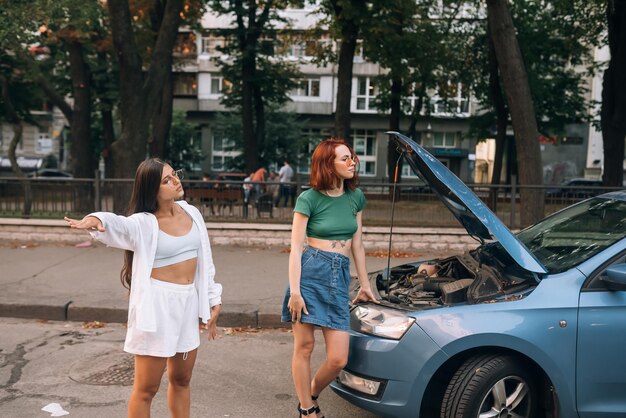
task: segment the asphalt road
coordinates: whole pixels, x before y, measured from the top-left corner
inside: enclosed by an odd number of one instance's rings
[[[69,413],[68,417],[124,417],[132,379],[132,357],[121,350],[126,329],[123,324],[109,324],[101,328],[89,328],[78,322],[54,322],[6,318],[0,318],[0,416],[4,418],[27,418],[52,416],[40,409],[51,403],[58,403]],[[192,379],[192,417],[295,417],[297,402],[291,381],[290,367],[291,333],[285,329],[261,330],[248,330],[221,328],[219,340],[209,342],[203,339]],[[375,418],[376,416],[349,404],[337,396],[330,389],[321,394],[320,404],[328,418]],[[166,376],[153,403],[152,417],[169,417],[166,402]],[[324,348],[322,336],[318,331],[313,366],[320,364],[323,358]]]

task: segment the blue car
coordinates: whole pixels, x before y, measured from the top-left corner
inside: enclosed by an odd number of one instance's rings
[[[626,417],[626,191],[613,192],[589,199],[562,210],[514,235],[454,174],[415,142],[398,133],[392,133],[392,137],[414,171],[425,181],[480,245],[467,253],[442,259],[419,261],[370,274],[370,282],[381,301],[380,305],[362,303],[351,308],[350,354],[348,363],[332,386],[333,390],[351,403],[385,417],[458,418],[500,417],[557,418]]]

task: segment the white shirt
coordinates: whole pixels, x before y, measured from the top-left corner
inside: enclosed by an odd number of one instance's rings
[[[157,219],[153,214],[144,212],[131,215],[127,217],[108,212],[96,212],[89,215],[98,218],[105,228],[104,232],[90,231],[92,237],[109,246],[134,252],[132,267],[132,280],[129,305],[129,313],[134,309],[136,314],[137,328],[142,331],[155,332],[156,327],[150,280],[151,273],[155,257],[159,229]],[[201,244],[194,283],[199,294],[199,316],[204,324],[211,318],[210,307],[221,304],[222,285],[214,282],[215,269],[208,234],[201,233]],[[193,206],[184,201],[176,202],[189,214],[198,228],[206,232],[206,225],[200,212]]]
[[[290,165],[286,164],[288,165],[283,165],[279,171],[279,179],[280,183],[292,182],[291,181],[291,180],[294,174],[294,172]]]

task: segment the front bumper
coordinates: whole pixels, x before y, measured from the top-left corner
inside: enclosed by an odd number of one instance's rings
[[[350,379],[346,380],[346,375],[343,376],[343,383],[338,379],[331,384],[332,389],[339,395],[355,405],[383,416],[396,417],[418,417],[424,392],[432,376],[440,365],[448,358],[433,341],[419,326],[414,324],[400,340],[385,339],[352,331],[350,335],[350,350],[348,363],[345,369]]]

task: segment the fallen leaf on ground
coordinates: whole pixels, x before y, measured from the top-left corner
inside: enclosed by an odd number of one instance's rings
[[[416,252],[391,251],[391,258],[420,258],[423,254]],[[381,258],[385,258],[388,257],[389,251],[377,250],[375,251],[366,252],[366,256]]]
[[[224,335],[246,334],[249,334],[258,333],[262,330],[260,328],[246,327],[226,327],[228,328],[224,328]]]
[[[108,323],[97,321],[91,321],[89,322],[84,322],[82,325],[83,328],[88,329],[93,329],[102,328],[108,325],[106,324]]]

